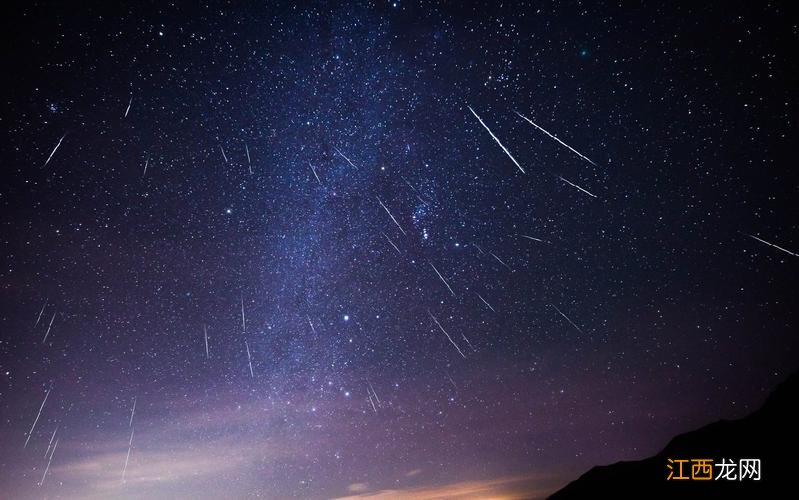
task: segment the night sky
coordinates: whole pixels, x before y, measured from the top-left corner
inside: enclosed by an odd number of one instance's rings
[[[776,384],[799,366],[796,286],[799,281],[796,162],[799,17],[785,5],[761,2],[660,5],[410,3],[378,3],[119,5],[23,2],[5,7],[0,156],[0,489],[4,498],[485,498],[528,498],[550,493],[596,464],[641,458],[660,450],[672,436],[720,418],[741,417],[759,406]]]

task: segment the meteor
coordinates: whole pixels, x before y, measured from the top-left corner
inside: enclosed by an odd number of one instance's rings
[[[37,318],[34,328],[36,328],[38,325],[49,300],[47,298]]]
[[[480,299],[492,312],[496,313],[495,309],[478,293],[477,294],[477,295]]]
[[[597,196],[593,194],[579,186],[569,181],[561,176],[558,176],[561,180],[568,184],[585,193],[595,198],[599,198]]]
[[[55,153],[56,151],[60,146],[66,134],[64,134],[59,140],[47,159],[43,167],[46,167]]]
[[[752,235],[745,233],[740,233],[754,239],[769,246],[773,247],[779,250],[795,257],[799,257],[799,254],[793,252],[774,244]]]
[[[456,296],[453,290],[448,283],[437,269],[432,263],[433,262],[429,262],[429,263],[442,282],[443,282],[453,296],[453,297],[457,297]]]
[[[562,316],[576,329],[582,334],[583,332],[575,323],[558,308],[553,304],[549,304]]]
[[[523,174],[525,173],[524,169],[523,169],[509,151],[499,140],[482,120],[470,106],[467,106],[473,115],[477,118],[480,123],[486,130],[491,136],[494,140],[519,169]]]
[[[516,112],[517,115],[544,133],[548,136],[567,148],[584,160],[590,163],[595,166],[598,166],[591,160],[555,136],[538,125],[528,118],[522,115],[518,112]]]
[[[349,158],[342,153],[339,149],[334,146],[333,145],[333,149],[348,162],[348,164],[357,170],[358,170],[358,167],[355,165],[353,163]]]
[[[383,209],[384,209],[391,219],[404,235],[406,235],[406,233],[394,217],[389,210],[383,203],[380,199],[381,198],[377,197],[377,200]]]
[[[36,417],[28,434],[27,438],[25,442],[24,448],[26,448],[29,441],[31,437],[40,416],[43,408],[46,402],[52,388],[52,386],[47,392],[38,412]]]
[[[129,103],[125,111],[123,118],[126,118],[128,115],[132,102],[132,97],[131,95],[129,102]]]
[[[452,339],[448,333],[439,322],[435,316],[428,310],[428,313],[435,323],[439,328],[445,335],[450,342],[464,359],[466,358],[464,354],[456,343]]]

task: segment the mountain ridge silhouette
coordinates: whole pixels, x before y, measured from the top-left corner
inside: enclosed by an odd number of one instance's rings
[[[642,460],[624,461],[594,467],[550,496],[549,500],[564,500],[582,498],[668,498],[682,500],[689,498],[797,498],[799,486],[792,480],[799,475],[799,461],[795,459],[799,437],[799,372],[794,372],[774,389],[761,407],[745,417],[734,420],[720,420],[676,436],[658,453]],[[713,480],[667,480],[668,472],[667,463],[668,459],[710,459],[714,461]],[[720,470],[716,465],[723,459],[738,461],[738,459],[761,459],[761,478],[758,482],[751,479],[737,480],[715,479]],[[684,475],[690,476],[692,467],[689,462],[684,469]]]

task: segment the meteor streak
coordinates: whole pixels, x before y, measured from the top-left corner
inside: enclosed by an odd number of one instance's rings
[[[55,153],[56,151],[60,146],[66,134],[64,134],[59,140],[58,142],[48,157],[43,167],[46,167]]]
[[[561,180],[570,185],[587,194],[595,198],[599,198],[597,196],[593,194],[579,186],[569,181],[561,176],[558,176]]]
[[[488,132],[494,140],[519,169],[523,174],[525,173],[524,169],[523,169],[509,151],[499,140],[482,120],[470,106],[467,106],[473,115],[477,118],[480,123]]]
[[[570,150],[584,160],[590,163],[595,166],[598,166],[591,160],[570,146],[565,143],[561,140],[538,125],[528,118],[524,116],[518,112],[516,112],[517,115],[538,129],[557,142]]]

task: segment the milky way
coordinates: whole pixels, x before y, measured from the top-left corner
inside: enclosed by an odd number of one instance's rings
[[[796,18],[776,4],[618,7],[597,5],[422,5],[401,2],[151,6],[19,5],[7,12],[4,66],[0,278],[0,490],[5,498],[315,498],[535,497],[553,491],[595,464],[640,458],[657,451],[675,434],[716,419],[742,416],[759,405],[774,385],[797,367],[797,228],[795,160],[797,95]]]

